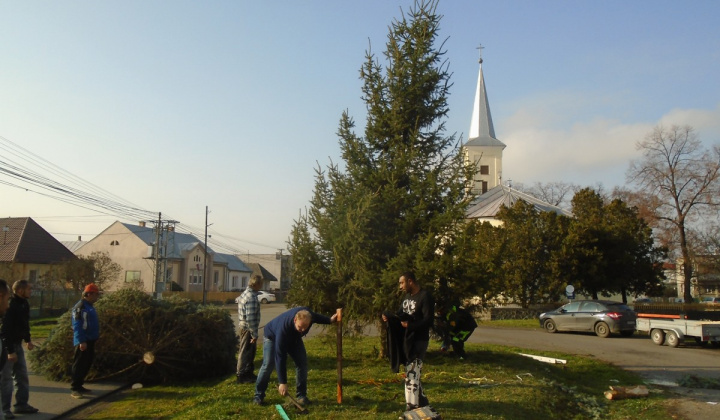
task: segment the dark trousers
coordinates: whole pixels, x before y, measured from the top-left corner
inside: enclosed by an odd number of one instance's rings
[[[95,354],[95,340],[89,340],[86,342],[87,346],[84,352],[80,350],[79,346],[75,347],[74,359],[72,366],[72,375],[71,390],[80,390],[91,367]]]

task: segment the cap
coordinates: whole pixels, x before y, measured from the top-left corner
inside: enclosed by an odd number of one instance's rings
[[[89,283],[85,288],[83,293],[99,293],[99,288],[93,283]]]

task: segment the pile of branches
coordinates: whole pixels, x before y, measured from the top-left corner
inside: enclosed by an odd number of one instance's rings
[[[95,349],[96,357],[87,381],[114,380],[151,383],[215,377],[225,375],[234,370],[237,347],[237,338],[234,325],[229,313],[221,308],[196,304],[186,299],[173,297],[166,300],[157,300],[138,290],[126,289],[102,297],[95,305],[100,323],[100,336]],[[71,313],[67,312],[60,317],[57,325],[43,344],[28,354],[33,370],[51,380],[68,381],[74,352]]]

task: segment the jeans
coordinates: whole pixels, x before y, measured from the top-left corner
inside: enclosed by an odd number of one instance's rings
[[[15,396],[16,406],[24,406],[28,404],[29,394],[29,381],[26,361],[22,342],[15,342],[15,352],[17,356],[17,361],[13,362],[7,360],[2,370],[0,382],[0,389],[2,404],[2,411],[10,411],[11,407],[13,391],[17,388]]]
[[[254,399],[264,400],[269,382],[270,376],[275,366],[275,350],[273,341],[265,337],[263,345],[263,362],[257,377]],[[306,351],[303,342],[299,340],[299,346],[288,349],[288,354],[293,360],[296,366],[296,398],[307,397],[307,380],[308,368]]]
[[[253,374],[254,368],[254,359],[256,354],[257,344],[250,342],[252,337],[250,330],[243,329],[240,333],[239,348],[238,359],[237,363],[236,374],[238,377],[249,376]]]

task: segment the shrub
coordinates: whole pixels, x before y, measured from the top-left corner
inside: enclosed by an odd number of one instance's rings
[[[229,314],[221,308],[201,305],[182,298],[174,297],[159,301],[140,291],[125,289],[103,297],[95,305],[99,317],[101,334],[96,346],[96,358],[88,377],[88,381],[106,379],[151,383],[158,383],[172,380],[197,379],[220,376],[234,371],[237,339],[233,322]],[[48,340],[28,355],[35,371],[51,380],[69,380],[74,350],[72,336],[71,315],[68,311],[59,318],[57,326],[51,331]]]

